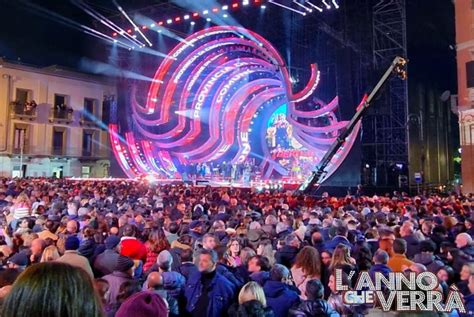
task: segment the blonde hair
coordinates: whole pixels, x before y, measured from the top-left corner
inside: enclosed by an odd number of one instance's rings
[[[255,300],[259,301],[262,305],[264,307],[268,306],[267,305],[266,298],[262,287],[257,283],[253,281],[251,281],[244,285],[239,293],[238,300],[240,305],[246,302],[250,301]]]
[[[49,262],[57,260],[60,256],[57,247],[53,245],[46,247],[43,252],[42,256],[40,260],[41,263],[45,262]]]

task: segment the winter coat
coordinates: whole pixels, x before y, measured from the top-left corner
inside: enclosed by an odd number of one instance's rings
[[[162,272],[161,274],[163,281],[163,286],[164,290],[166,290],[169,295],[178,300],[179,300],[183,292],[186,282],[186,280],[184,276],[177,272],[176,272],[170,271],[172,272]]]
[[[94,262],[93,267],[94,271],[96,272],[98,276],[103,276],[109,274],[110,274],[114,271],[119,255],[115,250],[107,249],[102,253],[97,256]]]
[[[279,250],[275,253],[276,264],[277,263],[278,263],[283,265],[290,269],[294,262],[299,251],[299,249],[295,247],[286,245]]]
[[[107,299],[106,297],[107,303],[107,304],[112,305],[116,304],[117,302],[117,296],[119,293],[120,287],[124,282],[128,281],[132,281],[134,279],[128,274],[123,272],[115,271],[111,274],[109,274],[103,277],[109,284],[109,291]]]
[[[207,313],[205,317],[222,317],[228,309],[234,298],[234,294],[235,294],[233,285],[224,277],[218,273],[216,273],[208,288],[208,295],[209,301],[207,307]],[[192,312],[196,307],[198,301],[202,294],[203,288],[201,281],[201,273],[197,272],[196,274],[191,275],[185,287],[185,296],[187,301],[186,308],[187,312]]]
[[[433,254],[422,252],[422,253],[415,255],[414,260],[415,263],[419,263],[424,265],[427,269],[430,272],[436,274],[438,270],[444,266],[444,263],[436,258]]]
[[[406,255],[409,259],[413,259],[415,255],[419,253],[420,251],[419,246],[420,242],[417,236],[413,234],[412,234],[402,238],[407,242],[407,250]]]
[[[191,275],[198,272],[196,265],[190,262],[188,262],[181,264],[176,270],[176,271],[184,276],[187,281]]]
[[[274,317],[274,314],[271,308],[267,307],[263,307],[263,306],[258,300],[252,300],[239,305],[235,303],[230,307],[229,312],[229,317]]]
[[[268,306],[271,307],[276,317],[284,317],[288,316],[289,309],[300,301],[299,297],[296,291],[290,289],[289,285],[281,282],[275,281],[267,281],[264,286],[264,291],[267,301]]]
[[[303,301],[297,305],[296,305],[290,309],[289,314],[290,317],[338,317],[341,315],[330,306],[327,301],[320,299],[313,301]]]

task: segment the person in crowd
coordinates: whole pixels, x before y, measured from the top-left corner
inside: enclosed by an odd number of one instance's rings
[[[227,248],[226,255],[227,264],[232,267],[236,267],[242,265],[242,262],[240,256],[240,252],[241,248],[240,244],[239,239],[235,238],[231,238],[227,244]]]
[[[414,255],[418,253],[419,251],[419,245],[420,241],[419,239],[415,234],[413,223],[411,221],[407,221],[403,223],[403,224],[400,228],[400,234],[401,238],[405,240],[407,243],[407,248],[406,255],[409,259],[413,259]]]
[[[49,262],[58,260],[60,257],[59,251],[58,250],[56,246],[52,245],[48,246],[47,246],[42,253],[41,257],[39,262],[43,263],[44,262]]]
[[[321,279],[321,262],[320,258],[319,253],[316,249],[310,246],[306,246],[299,252],[297,256],[294,264],[291,269],[291,274],[296,287],[300,290],[300,296],[302,300],[307,300],[305,292],[306,288],[306,283],[310,280],[317,279]]]
[[[20,220],[21,219],[28,217],[31,215],[31,204],[27,194],[25,192],[21,192],[15,200],[15,202],[11,209],[11,211],[13,218],[11,223],[10,224],[11,228],[15,231]]]
[[[324,287],[320,280],[316,279],[312,279],[307,282],[305,286],[305,296],[306,300],[304,300],[290,309],[289,314],[290,317],[306,317],[310,316],[333,317],[340,317],[339,313],[326,301],[324,299]]]
[[[92,279],[94,276],[91,267],[88,260],[84,256],[80,255],[78,251],[80,244],[79,239],[75,236],[69,236],[65,242],[65,253],[61,257],[56,260],[57,262],[66,263],[80,268],[86,271]]]
[[[461,270],[459,274],[459,281],[456,285],[461,293],[465,295],[469,295],[469,290],[468,286],[469,280],[470,275],[474,274],[474,262],[470,262],[463,265]]]
[[[94,289],[92,281],[89,275],[82,269],[70,265],[66,263],[54,262],[46,262],[33,265],[25,270],[25,272],[18,277],[3,304],[0,315],[7,317],[61,317],[65,316],[74,317],[81,317],[85,316],[96,317],[102,317],[100,298]]]
[[[335,232],[335,236],[329,241],[324,245],[324,249],[327,250],[331,251],[335,250],[337,246],[341,244],[345,245],[349,248],[352,248],[352,245],[347,238],[348,233],[348,229],[346,225],[342,222],[338,222],[337,224],[336,222]]]
[[[437,279],[438,277],[439,284],[442,288],[444,297],[442,298],[447,298],[448,294],[449,296],[450,286],[452,285],[454,277],[454,272],[451,266],[444,266],[440,268],[439,268],[437,272],[436,273]]]
[[[134,280],[130,280],[122,283],[119,288],[115,303],[107,303],[110,308],[109,312],[107,317],[115,317],[117,314],[117,312],[125,301],[132,296],[137,293],[141,292],[141,286],[139,282],[139,281]]]
[[[168,316],[168,308],[166,302],[159,295],[154,292],[148,291],[139,292],[131,296],[126,300],[122,304],[116,313],[115,317],[127,317],[131,316],[138,317],[155,317]]]
[[[265,240],[260,242],[258,246],[256,251],[257,255],[260,255],[265,257],[269,260],[270,266],[272,266],[276,263],[275,254],[275,250],[274,250],[270,240]]]
[[[38,237],[43,240],[46,241],[46,239],[50,239],[53,241],[57,241],[59,238],[57,234],[56,233],[58,226],[55,222],[51,220],[47,220],[44,224],[43,226],[43,230],[42,231],[38,233]]]
[[[212,234],[205,234],[202,239],[202,247],[206,250],[215,250],[218,244],[214,235]]]
[[[267,301],[268,306],[273,310],[275,317],[283,317],[288,316],[289,310],[291,307],[300,301],[299,295],[296,288],[290,286],[290,272],[288,268],[281,264],[275,264],[270,272],[270,279],[265,284],[263,288]]]
[[[147,251],[147,257],[145,262],[143,266],[143,270],[147,273],[156,261],[158,254],[164,250],[170,249],[170,245],[162,228],[159,228],[152,231],[149,236],[147,242],[145,242],[145,246]]]
[[[105,239],[105,250],[96,257],[93,266],[94,271],[96,275],[101,277],[110,274],[114,271],[119,255],[117,251],[117,247],[120,242],[120,238],[114,235],[111,235]]]
[[[331,262],[329,267],[329,271],[332,272],[336,269],[341,269],[348,274],[352,271],[356,270],[355,262],[353,258],[351,258],[350,254],[350,250],[346,245],[342,244],[341,244],[336,247],[332,256]]]
[[[270,276],[269,272],[272,266],[271,267],[269,260],[265,257],[260,255],[252,256],[248,262],[248,268],[249,276],[251,280],[256,282],[263,286]]]
[[[131,258],[133,260],[140,260],[144,263],[146,263],[147,257],[147,249],[145,245],[140,241],[136,237],[136,230],[137,230],[135,226],[130,224],[126,224],[123,228],[123,235],[121,239],[120,246],[120,254],[127,257]]]
[[[151,272],[148,276],[145,284],[147,285],[147,290],[155,292],[163,298],[167,304],[169,308],[170,316],[179,316],[179,305],[178,300],[174,297],[170,295],[164,287],[163,277],[160,272]]]
[[[114,270],[111,274],[106,275],[102,278],[109,283],[109,291],[107,300],[107,304],[112,305],[117,304],[117,297],[119,293],[121,285],[125,282],[129,281],[133,281],[133,273],[134,263],[132,259],[128,257],[120,255],[117,260]]]
[[[34,264],[40,262],[43,251],[46,247],[46,243],[44,240],[37,238],[38,239],[34,239],[31,243],[30,252],[30,264]]]
[[[258,283],[251,281],[244,285],[239,293],[238,298],[238,303],[234,303],[229,310],[229,317],[273,317],[274,314],[270,307],[268,307],[265,295],[262,287]]]
[[[459,250],[472,257],[474,257],[474,251],[473,240],[471,236],[467,233],[463,232],[464,233],[459,233],[456,237],[455,242],[456,246]]]
[[[193,251],[190,249],[185,249],[181,251],[181,258],[180,256],[181,264],[176,268],[176,272],[177,272],[184,276],[186,280],[190,280],[189,279],[191,275],[196,273],[198,270],[196,266],[193,262]]]
[[[157,259],[158,272],[160,273],[164,290],[165,290],[173,297],[177,300],[180,300],[186,281],[185,277],[179,273],[171,270],[173,259],[171,253],[166,250],[162,250],[158,256]]]
[[[199,251],[197,267],[199,272],[189,277],[185,289],[185,296],[187,301],[186,310],[192,316],[198,316],[219,317],[227,311],[235,294],[233,285],[223,276],[216,272],[217,258],[217,253],[213,250],[203,249]]]
[[[436,273],[438,270],[444,266],[444,263],[435,256],[434,253],[436,249],[436,244],[432,240],[428,238],[420,242],[420,253],[415,255],[413,260],[414,262],[422,264],[426,266],[428,270],[432,273]]]
[[[391,268],[387,265],[389,258],[389,256],[387,252],[383,250],[377,250],[373,258],[374,265],[372,265],[370,269],[369,274],[372,280],[375,281],[376,274],[379,273],[383,275],[384,277],[388,279],[390,271],[391,272],[392,272]]]
[[[414,262],[408,259],[405,254],[406,254],[407,248],[407,243],[404,239],[398,238],[393,241],[393,254],[390,258],[387,264],[393,272],[403,272],[403,267],[407,267],[411,266]]]
[[[467,312],[463,314],[459,314],[460,316],[461,317],[465,317],[472,316],[472,315],[474,311],[474,275],[470,275],[468,279],[468,288],[469,292],[468,295],[464,296],[464,304],[466,311]]]
[[[285,266],[289,269],[293,264],[299,251],[300,247],[300,241],[298,237],[294,234],[288,234],[285,239],[285,245],[275,253],[276,263],[281,264]]]

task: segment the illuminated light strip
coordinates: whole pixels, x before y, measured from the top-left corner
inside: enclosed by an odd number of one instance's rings
[[[327,9],[331,9],[331,5],[325,0],[322,0],[322,2],[326,7]],[[306,1],[309,2],[309,0]]]
[[[274,1],[275,0],[269,0],[269,3],[273,4],[294,12],[300,14],[304,16],[306,16],[306,12],[303,12],[290,7]]]
[[[127,140],[128,146],[130,150],[131,154],[132,161],[136,164],[134,165],[140,167],[140,172],[147,173],[151,170],[150,169],[148,165],[143,162],[139,156],[139,150],[135,142],[135,138],[134,138],[132,133],[128,132],[125,135],[125,139]]]
[[[154,171],[158,173],[163,173],[167,175],[169,176],[167,177],[172,177],[173,175],[172,173],[168,172],[168,170],[161,167],[157,165],[155,159],[154,160],[155,155],[153,153],[152,147],[149,141],[142,140],[141,144],[145,155],[144,155],[149,166],[151,166]]]
[[[116,157],[118,157],[118,161],[122,169],[129,178],[133,178],[137,176],[136,175],[131,168],[126,159],[123,152],[122,152],[120,144],[119,146],[118,130],[118,126],[114,124],[110,124],[112,125],[109,125],[109,135],[111,142],[112,145],[118,145],[116,146],[112,146],[113,151]]]
[[[310,64],[311,72],[310,78],[306,86],[301,91],[297,93],[292,95],[291,100],[291,101],[298,102],[304,100],[314,92],[318,86],[320,81],[320,73],[318,69],[316,64]]]
[[[337,0],[332,0],[332,2],[335,8],[338,9],[340,8],[338,7],[340,7],[336,1]]]
[[[296,110],[295,103],[291,101],[291,106],[289,107],[290,111],[289,111],[291,115],[294,115],[300,118],[315,118],[326,115],[330,112],[334,111],[338,106],[338,102],[339,100],[337,96],[330,102],[330,103],[319,109],[315,110],[308,111]],[[318,100],[321,104],[322,104],[322,101]]]
[[[222,95],[217,93],[212,103],[213,105],[210,110],[209,119],[209,129],[210,135],[208,140],[198,148],[194,150],[188,151],[188,155],[191,157],[190,162],[197,162],[203,158],[200,157],[194,157],[206,152],[209,151],[210,147],[215,147],[215,144],[218,140],[222,130],[220,124],[228,123],[228,121],[221,120],[221,113],[226,113],[227,106],[230,104],[232,105],[239,104],[235,101],[236,95],[246,90],[250,93],[254,88],[252,84],[254,82],[250,82],[237,90],[229,100],[226,104],[224,108],[222,108],[223,103],[223,99],[218,97]],[[233,85],[238,84],[240,80],[248,74],[243,72],[239,72],[234,76],[230,76],[228,83]],[[223,85],[227,85],[227,83],[223,83],[218,91],[224,89]],[[216,154],[214,152],[211,152],[209,156]],[[222,148],[222,146],[218,146],[216,149]],[[256,70],[246,70],[249,71],[258,71]]]

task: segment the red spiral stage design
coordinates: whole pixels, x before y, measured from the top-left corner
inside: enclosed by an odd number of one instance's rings
[[[131,97],[132,128],[120,126],[120,131],[129,131],[119,135],[118,123],[109,125],[112,146],[116,157],[125,173],[130,177],[155,174],[178,177],[183,166],[196,163],[220,162],[224,161],[239,165],[251,157],[258,163],[261,179],[268,179],[280,175],[284,177],[291,174],[290,168],[275,158],[275,154],[283,149],[270,149],[264,128],[274,111],[286,104],[285,127],[299,150],[290,153],[303,153],[306,158],[311,158],[310,164],[315,165],[349,122],[338,120],[334,112],[338,105],[337,97],[327,104],[314,97],[320,78],[316,63],[311,66],[311,78],[303,90],[293,94],[289,75],[282,57],[269,42],[257,34],[244,28],[225,26],[217,26],[194,33],[176,46],[161,63],[149,88],[146,104],[141,106],[136,100],[134,88]],[[359,124],[328,167],[327,178],[335,171],[347,155],[361,126]]]

